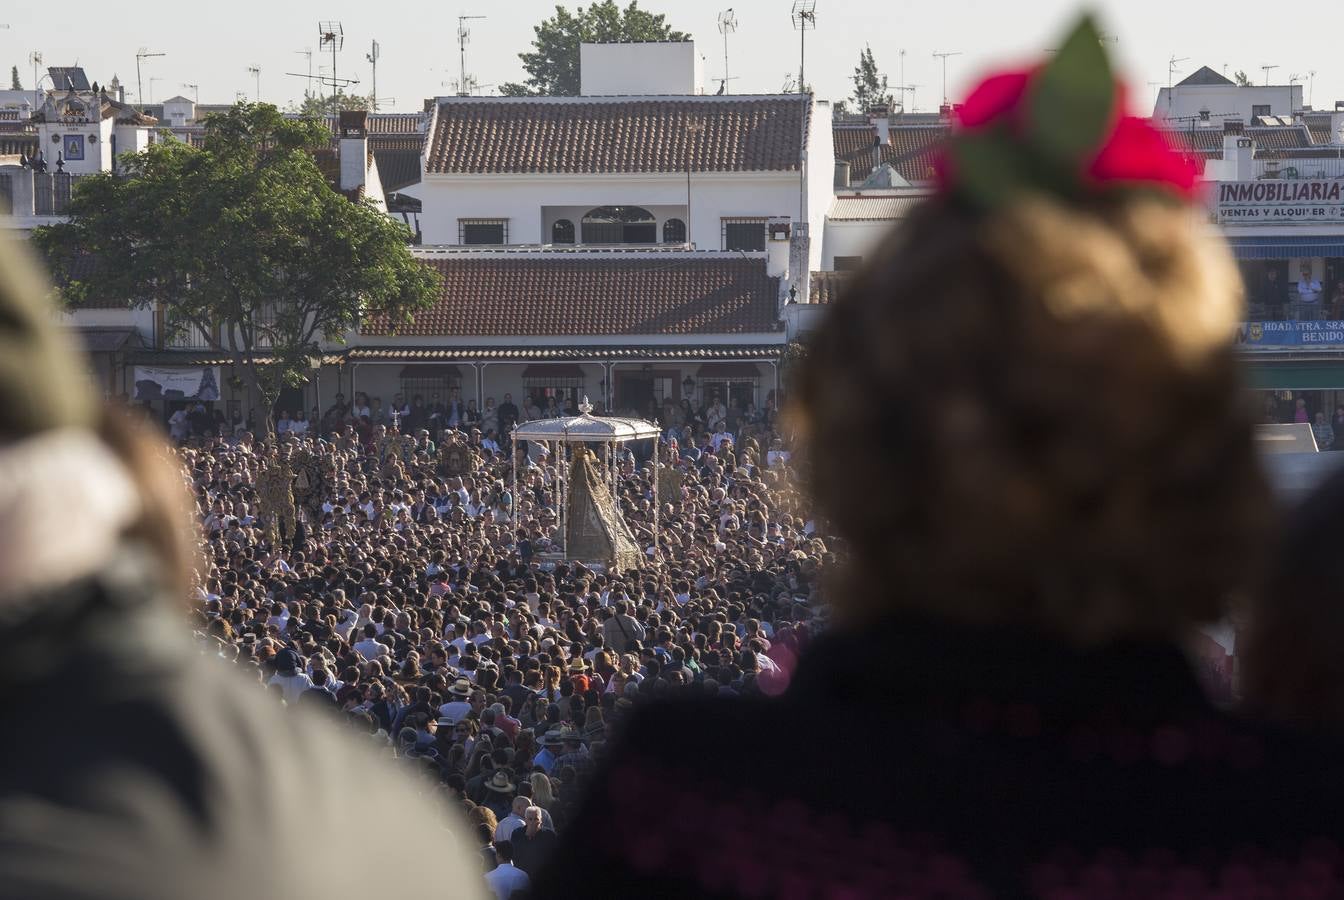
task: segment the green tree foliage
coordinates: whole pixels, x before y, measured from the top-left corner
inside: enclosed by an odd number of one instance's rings
[[[522,83],[511,83],[501,86],[501,93],[507,96],[543,95],[576,96],[580,89],[580,43],[585,42],[644,41],[679,41],[689,39],[689,35],[671,28],[662,14],[654,14],[639,8],[636,0],[623,9],[613,0],[600,0],[587,7],[577,7],[573,13],[557,4],[555,15],[534,28],[533,51],[518,54],[529,77]]]
[[[19,75],[19,71],[17,65],[11,67],[11,90],[23,90]]]
[[[342,92],[322,96],[305,89],[303,100],[299,104],[290,104],[290,111],[307,116],[317,116],[334,115],[343,110],[368,110],[371,106],[370,98],[362,95],[341,93]]]
[[[880,74],[870,46],[866,46],[860,55],[859,65],[855,68],[852,78],[854,89],[852,100],[856,112],[861,114],[867,112],[872,106],[885,105],[890,109],[893,105],[893,98],[888,88],[888,78],[884,75]]]
[[[232,358],[235,375],[249,386],[254,419],[270,431],[269,414],[282,387],[303,384],[320,340],[339,341],[368,313],[384,312],[398,322],[434,302],[440,286],[437,274],[411,257],[411,232],[367,203],[353,203],[326,183],[312,152],[330,145],[329,128],[317,119],[286,119],[272,105],[241,103],[226,112],[207,117],[203,149],[177,141],[160,141],[141,153],[120,157],[121,175],[101,174],[81,179],[71,199],[69,222],[38,229],[33,238],[50,262],[68,304],[108,301],[163,308],[168,336],[199,328],[213,349]]]
[[[1238,70],[1234,72],[1233,79],[1238,86],[1244,87],[1248,87],[1252,85],[1252,82],[1246,72],[1242,70]]]

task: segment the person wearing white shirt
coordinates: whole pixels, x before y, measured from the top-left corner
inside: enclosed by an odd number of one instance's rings
[[[509,900],[514,894],[528,889],[530,882],[528,874],[512,864],[512,844],[507,841],[497,842],[495,849],[498,865],[484,876],[488,888],[497,900]]]
[[[1320,303],[1322,288],[1320,281],[1313,278],[1310,264],[1303,264],[1300,271],[1301,276],[1297,286],[1298,294],[1298,311],[1297,320],[1302,321],[1314,320],[1319,318]]]
[[[716,432],[712,435],[711,440],[712,445],[715,452],[719,451],[724,443],[733,443],[733,436],[725,429]]]
[[[172,414],[168,421],[170,435],[174,441],[181,442],[186,439],[189,427],[188,422],[188,415],[185,408],[180,408]]]
[[[377,628],[372,624],[366,624],[363,629],[364,639],[354,644],[353,648],[367,660],[379,659],[390,654],[387,646],[375,640],[377,633]]]
[[[494,834],[495,843],[506,841],[510,839],[515,829],[525,825],[524,814],[530,803],[528,797],[518,796],[512,802],[510,814],[499,822]]]
[[[276,431],[278,435],[283,435],[289,433],[291,429],[291,420],[287,411],[282,411],[276,425]]]

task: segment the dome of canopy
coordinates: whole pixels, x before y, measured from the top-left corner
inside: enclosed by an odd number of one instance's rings
[[[589,402],[585,398],[579,407],[580,415],[538,420],[518,424],[513,433],[514,438],[536,441],[589,442],[625,442],[659,437],[660,431],[658,426],[645,420],[619,417],[593,416]]]

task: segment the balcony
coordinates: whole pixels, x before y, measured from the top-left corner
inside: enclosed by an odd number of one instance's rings
[[[23,226],[23,220],[48,219],[66,215],[77,181],[81,178],[90,177],[65,173],[40,173],[15,165],[0,166],[0,214],[12,216]]]

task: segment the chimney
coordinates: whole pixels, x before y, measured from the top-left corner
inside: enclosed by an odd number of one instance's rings
[[[868,118],[874,129],[881,144],[885,145],[890,142],[890,127],[889,108],[885,105],[875,105],[867,111]]]
[[[1244,134],[1244,124],[1241,119],[1229,117],[1223,119],[1223,132],[1225,136],[1232,135],[1240,136]]]
[[[786,219],[781,218],[770,220],[767,224],[767,258],[766,265],[768,277],[787,278],[789,272],[792,229],[791,223]]]
[[[368,167],[367,158],[367,110],[342,110],[339,114],[339,143],[340,191],[354,191],[364,186]]]
[[[875,137],[872,152],[872,170],[875,172],[880,168],[883,162],[883,145],[879,138]]]
[[[834,187],[838,189],[848,189],[851,185],[851,164],[843,160],[837,160],[835,164]]]

